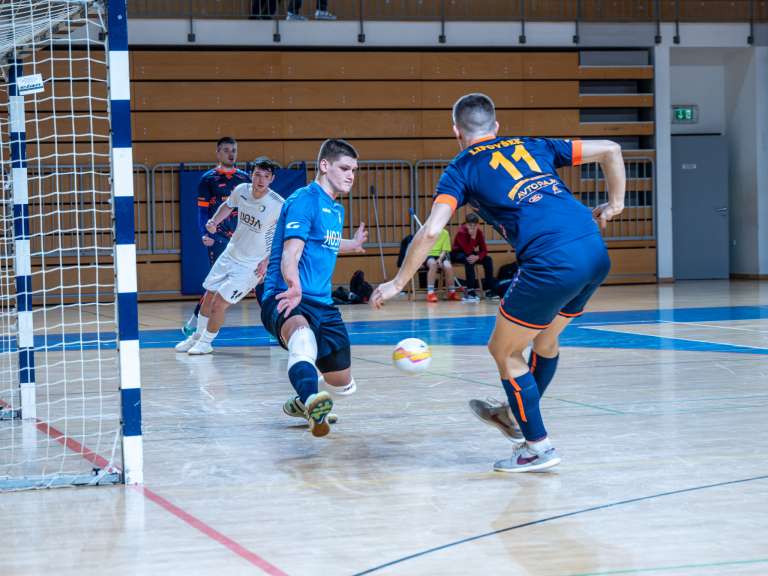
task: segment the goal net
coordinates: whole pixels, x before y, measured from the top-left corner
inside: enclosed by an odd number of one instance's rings
[[[0,93],[0,163],[2,182],[0,209],[0,490],[119,482],[123,480],[123,427],[120,411],[126,400],[121,370],[120,316],[135,318],[135,250],[120,251],[120,224],[129,224],[132,244],[132,198],[119,198],[115,188],[126,175],[115,169],[115,135],[110,112],[118,108],[110,83],[124,68],[123,88],[127,87],[127,44],[113,67],[108,31],[113,1],[57,0],[16,0],[0,4],[0,67],[4,80]],[[133,295],[121,301],[119,273],[133,275]],[[116,0],[114,10],[121,14],[118,42],[125,39],[125,0]],[[127,204],[131,217],[119,213]],[[138,357],[138,345],[131,343],[130,349]],[[137,378],[138,365],[130,371]]]

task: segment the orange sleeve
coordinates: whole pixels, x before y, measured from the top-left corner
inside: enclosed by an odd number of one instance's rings
[[[457,207],[457,202],[456,198],[448,194],[440,194],[435,198],[434,203],[438,203],[445,204],[449,205],[455,211]]]
[[[582,140],[573,140],[572,143],[572,165],[575,166],[582,164]]]

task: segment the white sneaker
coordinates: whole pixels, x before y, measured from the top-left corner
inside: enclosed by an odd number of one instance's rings
[[[179,353],[187,353],[197,342],[200,336],[196,333],[194,333],[183,341],[178,343],[175,347],[175,351]]]
[[[553,447],[541,452],[537,452],[524,443],[517,447],[510,458],[495,462],[494,466],[494,470],[500,472],[508,472],[512,473],[521,472],[534,472],[548,469],[560,463],[561,459]]]
[[[188,355],[202,355],[209,354],[213,352],[213,348],[210,343],[199,340],[187,351]]]
[[[338,18],[333,14],[326,10],[316,10],[314,16],[316,20],[335,20]]]

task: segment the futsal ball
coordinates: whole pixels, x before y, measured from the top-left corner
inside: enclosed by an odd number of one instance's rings
[[[432,354],[428,345],[420,339],[416,338],[408,338],[399,342],[392,353],[393,364],[399,369],[408,373],[417,373],[425,370],[430,366],[432,359]]]

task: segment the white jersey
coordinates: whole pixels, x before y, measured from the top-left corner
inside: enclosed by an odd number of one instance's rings
[[[226,206],[238,209],[238,221],[236,229],[224,252],[233,260],[241,264],[255,268],[263,259],[269,256],[276,226],[284,201],[282,197],[271,189],[262,197],[258,199],[253,199],[250,183],[242,183],[235,188],[226,201]]]

